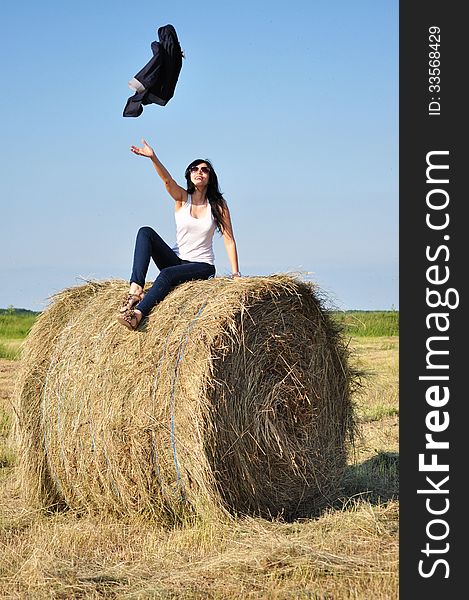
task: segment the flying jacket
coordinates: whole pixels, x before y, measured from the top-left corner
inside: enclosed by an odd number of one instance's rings
[[[129,83],[129,87],[135,89],[136,93],[128,99],[123,112],[123,117],[138,117],[143,111],[143,105],[154,103],[163,106],[173,97],[178,78],[182,67],[183,53],[174,27],[169,24],[158,28],[158,34],[159,42],[153,41],[151,45],[153,56],[150,60],[135,76]]]

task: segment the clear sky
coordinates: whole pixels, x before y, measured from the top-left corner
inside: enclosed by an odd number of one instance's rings
[[[84,279],[129,278],[136,231],[141,225],[153,226],[171,246],[174,242],[175,228],[172,202],[148,159],[133,155],[128,148],[145,137],[178,183],[184,184],[184,167],[197,156],[213,161],[223,194],[230,206],[242,274],[259,275],[290,271],[301,272],[317,283],[337,309],[398,309],[398,0],[248,0],[224,2],[85,0],[78,2],[23,0],[2,5],[0,52],[2,68],[0,214],[0,306],[43,310],[51,295]],[[165,107],[148,104],[139,118],[123,118],[122,111],[132,92],[126,84],[151,59],[151,42],[157,39],[158,26],[173,24],[186,55],[174,96]],[[221,238],[215,237],[217,275],[231,272]],[[148,278],[153,279],[158,271],[152,266]]]

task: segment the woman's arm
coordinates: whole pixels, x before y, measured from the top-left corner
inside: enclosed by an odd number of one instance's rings
[[[186,190],[177,184],[164,166],[157,157],[154,151],[143,138],[142,140],[143,147],[131,146],[131,151],[135,154],[150,158],[154,166],[156,171],[160,177],[162,179],[167,191],[176,202],[181,203],[186,201],[187,194]]]
[[[230,213],[227,205],[225,202],[222,214],[222,219],[223,223],[222,232],[224,244],[230,264],[232,273],[232,277],[240,277],[240,276],[236,242],[234,237]]]

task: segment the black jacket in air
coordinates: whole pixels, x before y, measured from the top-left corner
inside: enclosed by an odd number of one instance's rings
[[[151,45],[153,56],[150,60],[134,77],[143,87],[145,91],[137,92],[127,100],[123,113],[123,117],[138,117],[143,111],[143,105],[154,103],[163,106],[173,97],[176,85],[182,66],[183,53],[174,27],[170,24],[158,28],[158,34],[159,42],[154,41]]]

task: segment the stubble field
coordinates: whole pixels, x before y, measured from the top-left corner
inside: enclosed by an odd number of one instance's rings
[[[11,400],[18,361],[0,359],[0,598],[30,599],[109,598],[136,599],[152,598],[211,599],[358,599],[389,600],[398,598],[398,354],[399,336],[362,337],[352,336],[350,342],[354,364],[368,372],[362,391],[354,398],[361,434],[351,455],[340,498],[318,517],[307,518],[290,523],[247,518],[228,523],[214,523],[169,530],[136,518],[127,521],[80,516],[70,512],[51,514],[33,510],[22,502],[15,475],[16,454],[9,435],[13,416]]]

